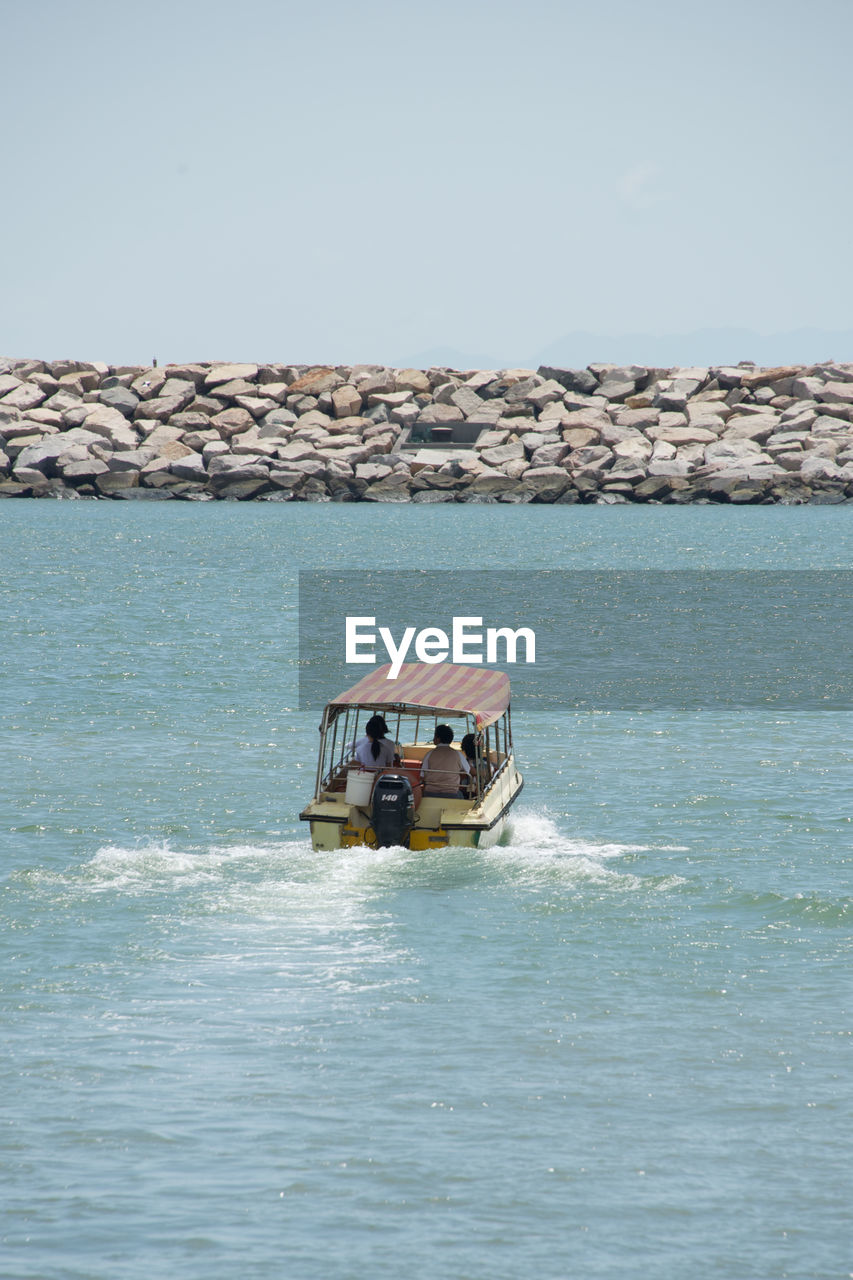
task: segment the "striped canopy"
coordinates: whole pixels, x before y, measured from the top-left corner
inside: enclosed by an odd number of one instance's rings
[[[447,663],[402,665],[396,680],[388,678],[391,667],[389,663],[371,672],[350,689],[330,701],[329,707],[364,706],[376,711],[396,711],[415,708],[448,713],[468,713],[474,716],[477,728],[484,728],[499,719],[510,703],[510,683],[507,674],[493,670]]]

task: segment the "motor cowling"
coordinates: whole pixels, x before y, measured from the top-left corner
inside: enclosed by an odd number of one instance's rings
[[[414,821],[415,810],[414,795],[410,781],[406,776],[392,773],[383,773],[377,779],[374,786],[372,805],[372,824],[376,839],[376,845],[380,848],[398,845],[408,847],[410,834]]]

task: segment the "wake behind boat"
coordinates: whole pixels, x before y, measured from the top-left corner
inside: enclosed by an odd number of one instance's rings
[[[390,663],[378,669],[332,700],[324,710],[314,796],[299,817],[309,822],[313,847],[321,851],[360,845],[375,847],[399,844],[417,850],[453,845],[473,847],[494,844],[501,836],[509,810],[524,785],[513,756],[509,679],[503,672],[445,663],[403,665],[396,679],[389,679]],[[355,755],[357,741],[375,715],[386,719],[395,762],[383,768],[366,766]]]

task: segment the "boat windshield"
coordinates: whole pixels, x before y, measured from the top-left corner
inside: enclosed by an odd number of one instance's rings
[[[327,707],[320,730],[322,734],[316,781],[316,797],[343,789],[349,769],[361,767],[355,758],[355,745],[364,736],[366,723],[379,710],[388,724],[388,739],[395,744],[395,764],[387,768],[404,772],[415,785],[418,780],[421,763],[425,754],[433,748],[436,729],[439,724],[448,724],[454,732],[453,748],[464,752],[470,768],[469,799],[478,802],[489,789],[512,753],[509,708],[494,722],[480,730],[474,713],[430,708],[395,708],[334,703]]]

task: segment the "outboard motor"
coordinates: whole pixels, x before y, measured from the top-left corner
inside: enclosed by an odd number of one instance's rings
[[[397,845],[407,847],[414,820],[415,807],[413,790],[409,779],[404,775],[392,773],[382,773],[374,784],[372,807],[372,824],[378,848]]]

